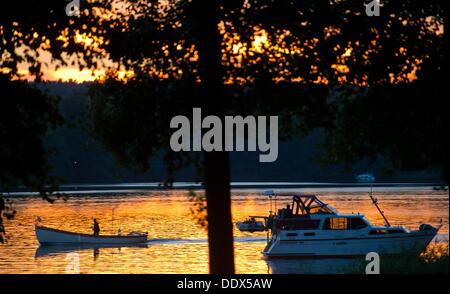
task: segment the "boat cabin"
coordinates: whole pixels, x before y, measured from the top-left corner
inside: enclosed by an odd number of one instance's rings
[[[293,195],[292,204],[287,206],[286,208],[279,209],[277,215],[274,216],[271,228],[276,231],[281,230],[357,230],[365,228],[372,225],[365,219],[364,215],[358,214],[340,214],[331,206],[318,199],[316,195],[304,194],[297,195]]]
[[[370,225],[364,217],[363,215],[345,215],[335,214],[328,216],[325,213],[320,215],[312,216],[311,215],[303,216],[298,216],[279,218],[275,219],[275,224],[276,228],[283,230],[357,230],[365,228]]]

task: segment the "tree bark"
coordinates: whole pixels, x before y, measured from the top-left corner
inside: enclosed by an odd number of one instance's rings
[[[207,200],[208,226],[209,265],[211,274],[229,274],[234,273],[234,252],[231,209],[231,203],[229,179],[229,160],[227,152],[205,152],[205,188]]]
[[[450,13],[447,3],[444,1],[440,1],[444,11],[444,52],[445,56],[444,61],[444,76],[448,78],[449,72],[450,61],[449,58],[449,37],[450,39],[449,33],[450,25],[449,21]],[[445,182],[449,185],[449,175],[450,177],[448,157],[449,144],[447,139],[444,139],[445,141],[444,145],[445,147],[444,153],[443,174]],[[441,108],[442,116],[445,120],[444,125],[448,127],[448,114],[446,110],[448,108],[444,106]],[[447,100],[444,96],[440,99]],[[445,137],[447,136],[442,136]]]
[[[231,211],[229,160],[227,152],[211,151],[213,152],[204,152],[204,159],[205,171],[204,180],[207,205],[209,260],[210,274],[234,274],[234,250]],[[211,115],[216,115],[223,118],[226,113],[227,105],[227,97],[224,91],[223,82],[223,68],[221,62],[221,37],[218,29],[219,13],[217,1],[213,0],[193,0],[192,5],[192,34],[199,54],[199,73],[201,81],[201,92],[198,103],[202,110],[202,116]]]

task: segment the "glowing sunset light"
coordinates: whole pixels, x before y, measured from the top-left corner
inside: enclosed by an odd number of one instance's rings
[[[53,71],[49,71],[44,74],[44,78],[47,80],[56,80],[67,81],[71,80],[79,83],[87,81],[93,81],[98,78],[99,78],[105,74],[105,70],[93,70],[95,71],[88,70],[84,70],[80,71],[79,69],[75,68],[63,68]]]
[[[262,28],[255,28],[253,35],[249,41],[245,41],[239,34],[227,28],[228,24],[220,22],[219,29],[223,39],[222,48],[222,60],[225,67],[229,66],[239,68],[248,63],[253,64],[263,60],[258,56],[267,55],[269,61],[277,67],[289,62],[290,55],[308,59],[315,55],[315,51],[321,40],[317,38],[302,40],[297,39],[293,42],[286,42],[286,37],[293,37],[290,31],[280,31],[274,39],[270,39],[267,31]],[[107,71],[114,67],[113,63],[105,52],[103,60],[99,61],[105,65],[95,68],[80,70],[78,66],[71,64],[75,61],[74,56],[68,57],[67,65],[58,67],[50,63],[50,57],[44,51],[40,59],[47,65],[43,67],[43,80],[52,81],[61,81],[90,82],[104,78]],[[360,46],[359,40],[348,44],[344,47],[337,46],[333,48],[336,55],[336,62],[331,66],[339,83],[349,83],[361,86],[369,86],[367,76],[352,80],[348,79],[351,69],[347,64],[347,60],[359,58],[352,53]],[[78,32],[73,37],[64,32],[58,39],[67,42],[72,38],[76,42],[94,51],[103,53],[102,45],[108,44],[108,41],[96,36],[92,33],[84,33]],[[420,70],[421,59],[413,58],[397,73],[392,73],[386,78],[392,83],[411,82],[417,79],[416,73]],[[173,76],[180,78],[183,74],[183,70],[175,66],[168,71],[157,68],[150,68],[150,75],[160,79],[165,79]],[[173,49],[177,51],[186,51],[185,58],[194,63],[198,60],[197,50],[193,46],[186,48],[183,41],[173,43]],[[305,82],[304,77],[299,76],[294,72],[281,68],[278,76],[274,77],[275,81]],[[329,84],[329,79],[321,74],[324,69],[311,65],[312,83]],[[230,76],[225,79],[225,84],[252,82],[252,77]],[[370,63],[370,55],[376,52],[379,44],[375,38],[371,42],[371,46],[363,53],[362,57]],[[133,72],[122,70],[117,71],[112,70],[117,79],[126,79],[133,76]],[[27,80],[35,79],[28,73],[27,63],[19,67],[19,73]],[[340,33],[339,29],[329,28],[324,32],[325,38]],[[169,56],[172,49],[171,45],[164,44],[161,49],[165,56]],[[407,56],[406,48],[400,47],[397,56]]]
[[[259,53],[263,52],[264,47],[268,46],[270,45],[268,41],[267,32],[264,30],[262,30],[255,34],[253,44],[252,42],[253,48],[254,50]]]

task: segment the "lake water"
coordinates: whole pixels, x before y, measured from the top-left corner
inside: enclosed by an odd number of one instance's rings
[[[12,220],[6,220],[5,225],[7,231],[8,243],[0,246],[0,273],[65,273],[69,263],[79,258],[79,272],[84,273],[208,273],[208,250],[205,230],[196,223],[192,214],[193,203],[189,200],[187,191],[153,191],[146,192],[107,194],[94,194],[72,195],[66,202],[60,201],[50,204],[36,197],[13,197],[17,216]],[[422,222],[438,226],[442,218],[443,225],[435,242],[448,242],[449,222],[449,199],[448,192],[434,191],[426,188],[408,189],[386,188],[376,192],[379,203],[392,225],[403,225],[411,229],[417,229]],[[265,260],[261,253],[266,243],[266,233],[243,233],[234,228],[236,273],[332,273],[349,271],[355,261],[343,259],[309,259]],[[68,248],[64,247],[50,248],[40,247],[34,234],[34,222],[39,215],[43,225],[60,229],[87,233],[91,233],[92,219],[97,218],[104,234],[116,232],[119,227],[125,233],[132,231],[147,231],[151,240],[143,246],[115,248]],[[344,213],[364,213],[373,224],[383,224],[383,220],[376,210],[366,192],[343,188],[321,189],[318,194],[321,199]],[[269,198],[258,191],[233,191],[232,206],[233,221],[241,220],[250,215],[267,215],[270,207]],[[278,202],[279,208],[290,202],[290,198],[279,197]],[[114,208],[114,221],[112,221],[112,212]]]

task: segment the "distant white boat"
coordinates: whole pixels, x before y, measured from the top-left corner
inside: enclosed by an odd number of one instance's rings
[[[448,191],[448,186],[447,186],[443,184],[441,184],[441,185],[437,187],[433,187],[433,190],[438,191]]]
[[[65,231],[41,226],[35,225],[35,230],[36,236],[38,240],[41,245],[64,244],[132,244],[143,243],[147,242],[147,233],[143,233],[139,232],[131,233],[127,235],[102,235],[94,236],[94,235]]]
[[[376,181],[376,179],[374,175],[369,173],[364,173],[366,174],[361,174],[356,176],[356,181],[362,183],[372,183]]]

